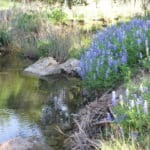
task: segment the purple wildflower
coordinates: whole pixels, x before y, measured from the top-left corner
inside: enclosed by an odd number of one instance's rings
[[[146,51],[146,55],[149,56],[149,48],[148,43],[148,39],[146,39],[145,42]]]
[[[116,94],[116,92],[114,91],[112,91],[112,105],[115,106],[117,105]]]
[[[134,100],[130,100],[129,103],[130,103],[130,107],[133,108],[134,108],[135,104]]]
[[[129,89],[127,88],[125,92],[126,97],[129,97]]]
[[[145,114],[148,114],[148,103],[145,99],[143,109]]]
[[[122,57],[122,63],[125,64],[127,63],[127,54],[124,53]]]
[[[138,105],[142,105],[143,104],[143,100],[139,98],[137,98],[136,103]]]
[[[138,38],[137,41],[138,46],[140,47],[142,42],[140,38]]]
[[[109,67],[112,67],[113,63],[113,58],[111,57],[108,58],[108,63]]]
[[[108,111],[107,114],[107,119],[108,121],[112,121],[113,120],[110,113]]]

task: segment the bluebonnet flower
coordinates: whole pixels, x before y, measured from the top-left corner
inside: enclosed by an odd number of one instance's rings
[[[143,100],[139,98],[137,98],[136,103],[138,105],[142,105],[143,104]]]
[[[145,114],[148,114],[148,103],[145,99],[143,109]]]
[[[112,105],[115,106],[117,105],[116,92],[114,91],[112,91]]]
[[[129,97],[129,89],[127,88],[125,92],[126,97]]]
[[[93,41],[88,51],[87,51],[81,56],[81,60],[80,66],[81,70],[79,70],[79,75],[82,75],[82,78],[89,75],[95,71],[96,71],[96,74],[99,78],[101,71],[100,73],[101,68],[106,66],[106,68],[108,67],[108,65],[113,73],[118,73],[119,69],[118,69],[120,65],[126,65],[128,62],[128,57],[129,57],[127,49],[126,39],[131,38],[131,37],[136,39],[132,41],[130,41],[130,45],[135,44],[139,45],[139,49],[144,43],[145,41],[146,52],[147,56],[149,56],[148,37],[147,32],[149,32],[150,26],[150,21],[145,20],[137,18],[134,19],[128,23],[123,23],[119,26],[114,25],[105,29],[102,31],[98,31],[94,36]],[[111,74],[108,74],[108,70],[107,69],[104,71],[106,72],[101,72],[106,76]],[[142,53],[138,52],[140,58],[141,58],[145,55],[142,56]],[[130,34],[127,33],[131,32],[130,33]],[[134,58],[137,59],[139,58]]]
[[[108,63],[109,67],[112,67],[113,63],[113,58],[112,57],[108,57]]]
[[[145,40],[146,51],[146,55],[149,56],[149,50],[148,43],[148,39]]]
[[[135,103],[134,100],[130,100],[129,103],[130,103],[130,107],[133,108],[135,107]]]
[[[107,114],[107,119],[108,121],[112,121],[113,120],[110,113],[108,111]]]
[[[127,54],[125,52],[122,56],[122,63],[125,64],[127,63]]]
[[[132,94],[133,97],[136,98],[138,97],[137,94]]]
[[[138,38],[137,41],[138,46],[140,47],[142,42],[140,38]]]

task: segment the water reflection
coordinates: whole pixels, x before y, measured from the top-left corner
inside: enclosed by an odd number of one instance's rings
[[[22,73],[22,68],[26,65],[19,62],[22,61],[12,57],[12,59],[0,58],[0,142],[19,136],[27,137],[30,136],[38,136],[42,138],[46,138],[50,145],[54,147],[54,149],[61,149],[62,145],[63,138],[56,130],[56,126],[63,128],[65,126],[69,127],[70,121],[70,114],[75,112],[82,102],[81,89],[80,85],[80,81],[74,78],[70,78],[59,76],[52,77],[48,77],[41,79],[24,75]]]
[[[0,109],[0,139],[0,143],[1,143],[15,137],[19,136],[23,137],[32,136],[36,136],[42,138],[43,138],[42,135],[41,130],[38,125],[33,122],[30,119],[29,121],[29,117],[24,114],[18,115],[14,110],[6,109]]]

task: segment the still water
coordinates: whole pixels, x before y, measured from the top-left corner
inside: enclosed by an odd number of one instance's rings
[[[58,127],[65,131],[71,129],[71,115],[76,112],[82,103],[82,99],[80,82],[77,78],[69,78],[64,76],[46,77],[42,79],[27,75],[23,74],[23,68],[31,63],[30,61],[22,60],[15,56],[7,56],[3,57],[0,57],[0,143],[19,136],[26,137],[35,136],[45,140],[49,145],[55,149],[63,149],[62,143],[65,137],[58,132]]]

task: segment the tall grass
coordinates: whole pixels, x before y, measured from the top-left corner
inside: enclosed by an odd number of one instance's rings
[[[2,25],[0,25],[0,47],[6,47],[10,44],[11,40],[11,36],[9,30],[5,27]]]
[[[117,139],[113,139],[109,141],[103,141],[101,142],[101,146],[100,150],[137,150],[137,147],[134,142],[127,142],[123,140]]]

